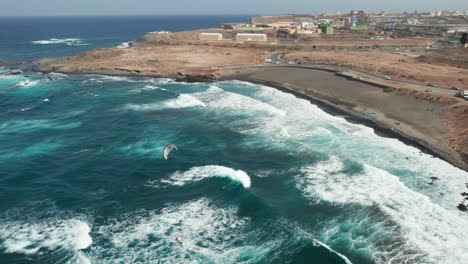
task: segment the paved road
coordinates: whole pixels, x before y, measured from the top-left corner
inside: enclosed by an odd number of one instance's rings
[[[385,76],[366,71],[358,69],[347,68],[331,66],[318,65],[294,64],[289,64],[288,61],[281,59],[281,56],[285,54],[290,53],[289,51],[283,51],[281,52],[273,52],[268,55],[266,59],[271,59],[271,63],[274,64],[291,67],[302,68],[335,71],[337,72],[342,71],[352,71],[362,73],[374,77],[378,78],[385,79]],[[423,86],[429,89],[435,88],[446,89],[451,89],[451,87],[440,86],[438,85],[433,86],[429,86],[420,83],[408,81],[407,80],[389,79],[392,81],[401,83],[414,85]]]

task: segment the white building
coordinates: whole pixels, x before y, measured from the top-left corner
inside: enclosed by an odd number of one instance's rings
[[[244,33],[240,33],[236,34],[236,41],[249,42],[266,42],[267,40],[267,36],[266,34],[262,34]]]
[[[199,36],[199,40],[210,41],[218,41],[223,39],[223,35],[220,33],[201,33]]]

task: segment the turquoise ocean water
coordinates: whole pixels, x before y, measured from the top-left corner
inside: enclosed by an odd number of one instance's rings
[[[370,263],[464,263],[468,256],[466,237],[467,215],[455,208],[468,177],[466,172],[394,139],[377,136],[371,128],[347,122],[344,118],[330,115],[309,102],[269,87],[238,81],[222,81],[211,84],[195,83],[177,83],[169,79],[116,77],[97,75],[70,76],[61,74],[26,73],[14,76],[1,75],[6,69],[0,67],[0,263]],[[162,150],[168,142],[178,145],[166,161],[162,156]],[[440,178],[434,185],[427,184],[432,176]]]

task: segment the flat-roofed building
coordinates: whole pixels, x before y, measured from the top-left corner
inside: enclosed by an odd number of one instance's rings
[[[236,41],[251,42],[249,41],[256,42],[266,42],[267,40],[267,35],[265,34],[244,33],[239,33],[237,34],[236,35]]]
[[[223,37],[222,33],[201,33],[199,36],[199,40],[210,41],[218,41],[223,39]]]

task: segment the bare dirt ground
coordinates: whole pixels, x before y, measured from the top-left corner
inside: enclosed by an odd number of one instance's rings
[[[445,64],[431,64],[420,61],[417,57],[391,52],[312,52],[297,52],[286,54],[284,59],[297,61],[306,64],[312,64],[327,65],[357,69],[363,70],[382,75],[386,75],[393,78],[425,83],[433,83],[445,86],[455,86],[468,89],[468,69],[459,68]]]
[[[459,68],[468,69],[468,48],[460,49],[462,48],[456,48],[454,49],[450,49],[438,51],[435,51],[429,54],[418,57],[417,60],[424,63],[428,63],[436,65],[449,66],[457,67]]]
[[[67,73],[91,73],[114,74],[137,75],[161,75],[170,76],[180,72],[186,74],[216,74],[217,70],[212,68],[223,66],[257,65],[264,62],[265,51],[253,49],[246,49],[219,47],[182,45],[164,45],[158,46],[135,47],[124,49],[113,48],[111,49],[99,49],[81,53],[75,56],[62,58],[40,60],[37,69],[40,71],[55,71]]]

